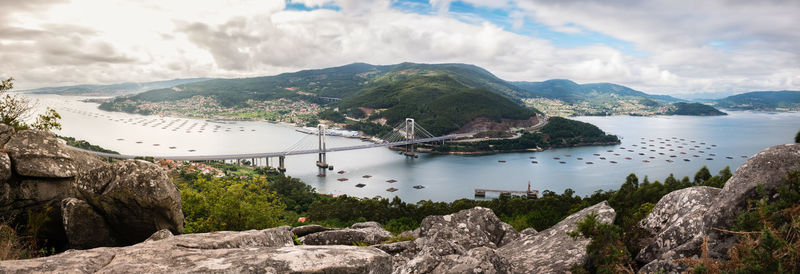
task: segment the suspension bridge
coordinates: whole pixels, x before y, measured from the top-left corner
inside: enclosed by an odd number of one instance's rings
[[[277,169],[282,172],[286,172],[285,157],[295,155],[318,154],[316,165],[320,170],[320,174],[324,174],[325,169],[333,170],[333,166],[329,164],[326,157],[329,152],[347,151],[380,147],[402,147],[404,155],[408,157],[417,157],[414,144],[440,142],[472,135],[471,133],[455,134],[440,136],[435,136],[415,122],[414,118],[407,118],[389,132],[377,139],[373,139],[374,143],[366,144],[338,146],[328,147],[327,139],[328,131],[325,125],[321,124],[316,128],[316,134],[308,134],[282,151],[235,154],[207,155],[163,156],[146,155],[146,156],[160,159],[180,161],[203,161],[250,160],[254,164],[262,158],[268,166],[271,158],[278,158],[278,163]],[[130,155],[105,153],[75,148],[82,151],[105,157],[116,159],[132,159],[146,157],[141,155]]]

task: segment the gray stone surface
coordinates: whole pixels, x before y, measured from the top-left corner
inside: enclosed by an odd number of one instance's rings
[[[0,149],[7,142],[15,132],[15,130],[11,126],[1,123],[0,124]]]
[[[240,232],[181,235],[157,241],[150,241],[127,247],[113,248],[100,248],[78,251],[74,250],[49,257],[28,260],[12,261],[0,261],[0,272],[5,273],[55,272],[64,273],[390,273],[392,269],[390,256],[376,248],[349,246],[291,246],[292,239],[289,231],[284,229],[241,232],[247,236],[235,235]],[[277,241],[240,241],[255,236],[260,239],[267,238]]]
[[[648,262],[660,256],[664,253],[684,243],[703,231],[703,217],[714,199],[719,193],[721,189],[711,187],[697,186],[674,191],[661,198],[647,217],[640,222],[640,226],[654,234],[654,240],[640,251],[636,257],[638,261]]]
[[[323,231],[307,235],[299,240],[305,245],[345,245],[364,244],[371,245],[378,244],[387,240],[391,237],[391,233],[381,228],[371,227],[355,229],[351,228]]]
[[[511,272],[518,273],[567,273],[573,264],[583,264],[586,258],[586,247],[591,240],[581,237],[574,239],[566,234],[577,229],[577,223],[581,221],[587,216],[592,213],[596,214],[598,221],[612,223],[617,213],[605,201],[584,209],[571,215],[552,227],[536,234],[522,236],[520,240],[511,243],[498,249],[498,254],[506,259],[511,267]]]
[[[707,238],[708,257],[726,259],[728,251],[736,242],[734,235],[717,230],[717,228],[729,228],[735,221],[739,213],[747,207],[747,200],[758,197],[757,187],[761,184],[768,195],[774,195],[776,187],[782,184],[788,170],[800,170],[800,144],[787,144],[768,148],[752,157],[738,168],[722,189],[714,196],[711,190],[707,194],[699,193],[687,194],[685,200],[695,199],[694,206],[679,211],[676,209],[685,205],[674,199],[683,193],[669,194],[662,198],[665,208],[674,208],[674,215],[655,212],[646,218],[652,220],[642,224],[649,229],[659,229],[660,233],[652,241],[636,258],[647,265],[640,269],[639,273],[660,270],[680,272],[686,268],[676,259],[696,257],[701,254],[701,246]],[[666,218],[675,220],[663,227],[657,224]]]
[[[152,235],[145,240],[145,242],[150,241],[157,241],[173,237],[174,236],[172,232],[167,229],[162,229],[152,234]]]
[[[5,182],[9,179],[10,179],[12,175],[11,162],[10,158],[7,153],[1,152],[0,153],[0,182]]]
[[[310,234],[325,231],[331,230],[331,228],[329,228],[319,225],[306,225],[297,227],[291,229],[291,232],[298,237],[302,237],[307,235]]]
[[[157,165],[142,161],[123,161],[92,170],[84,173],[77,177],[75,184],[78,198],[84,200],[96,210],[113,230],[117,242],[121,244],[134,244],[145,240],[155,232],[162,229],[168,229],[175,234],[183,233],[183,214],[181,210],[180,194],[175,186]]]
[[[465,254],[452,254],[440,257],[432,255],[431,253],[425,253],[417,257],[410,261],[405,265],[397,269],[394,273],[402,274],[411,273],[511,273],[510,266],[506,260],[497,254],[496,250],[488,247],[479,247],[468,250]]]
[[[115,246],[116,242],[111,235],[111,231],[99,214],[98,214],[84,201],[73,198],[67,198],[61,201],[61,210],[62,220],[68,243],[68,248],[77,249],[86,249],[107,246]]]
[[[69,178],[77,175],[77,169],[71,155],[67,152],[68,148],[57,141],[57,137],[53,133],[39,131],[27,130],[23,130],[11,136],[8,142],[4,145],[4,149],[8,151],[14,163],[14,168],[19,175],[23,176],[47,178]]]

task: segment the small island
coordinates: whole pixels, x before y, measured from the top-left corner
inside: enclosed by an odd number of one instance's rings
[[[482,138],[474,138],[449,142],[442,145],[435,145],[427,144],[419,146],[418,151],[445,154],[486,154],[527,151],[540,151],[551,148],[557,148],[596,145],[612,145],[621,143],[616,135],[607,134],[597,127],[591,124],[559,117],[550,117],[547,122],[540,130],[515,132],[515,136],[504,138],[493,138],[487,135],[493,132],[485,132],[476,136],[486,136]],[[496,132],[501,135],[508,132]]]
[[[711,106],[699,103],[689,103],[679,102],[671,105],[669,109],[665,114],[672,115],[678,115],[701,116],[716,116],[727,115],[727,113],[721,111]]]

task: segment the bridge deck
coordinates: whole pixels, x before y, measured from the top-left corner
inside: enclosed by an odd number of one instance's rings
[[[236,154],[208,155],[201,155],[169,156],[147,155],[130,155],[105,153],[76,148],[74,148],[82,151],[91,153],[99,156],[117,159],[133,159],[137,157],[152,157],[162,159],[182,161],[196,161],[219,160],[245,159],[258,158],[267,158],[283,156],[313,154],[322,152],[318,149],[290,151]],[[329,152],[344,151],[382,147],[399,146],[404,145],[447,140],[458,138],[470,134],[455,134],[443,136],[405,141],[367,144],[354,146],[329,148],[324,151]]]

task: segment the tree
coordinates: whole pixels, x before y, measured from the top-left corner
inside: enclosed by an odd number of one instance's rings
[[[712,177],[710,173],[710,172],[706,166],[704,166],[695,174],[694,179],[694,185],[701,185]]]
[[[796,143],[800,143],[800,131],[798,131],[797,136],[796,134],[795,141]]]
[[[44,114],[39,114],[33,124],[26,123],[25,120],[31,115],[35,105],[32,100],[17,95],[13,95],[8,93],[13,87],[13,78],[9,78],[0,82],[0,122],[11,126],[18,130],[31,129],[46,130],[61,129],[60,123],[58,122],[61,117],[54,109],[48,107]]]

